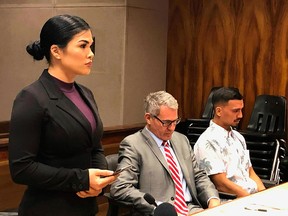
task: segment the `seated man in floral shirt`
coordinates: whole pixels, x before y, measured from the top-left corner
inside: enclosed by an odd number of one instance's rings
[[[242,110],[244,106],[243,97],[236,88],[228,88],[222,87],[214,92],[212,99],[214,114],[214,118],[210,121],[210,125],[199,138],[194,146],[194,150],[198,164],[201,168],[205,169],[210,178],[218,190],[224,192],[235,194],[239,197],[241,197],[266,189],[260,178],[257,175],[252,167],[249,154],[244,137],[240,133],[232,128],[238,125],[242,117]]]

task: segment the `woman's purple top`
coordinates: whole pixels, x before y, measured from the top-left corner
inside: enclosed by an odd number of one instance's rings
[[[92,130],[92,132],[95,131],[96,127],[96,123],[95,118],[91,110],[87,104],[85,102],[75,87],[74,82],[72,83],[67,83],[60,80],[54,77],[53,77],[60,89],[65,95],[65,96],[69,98],[83,114],[87,119],[90,123]]]

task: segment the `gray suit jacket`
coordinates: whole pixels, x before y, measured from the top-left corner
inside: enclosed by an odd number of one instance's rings
[[[146,202],[143,197],[145,193],[150,193],[157,201],[168,202],[173,204],[175,195],[174,183],[169,170],[168,165],[163,155],[154,140],[146,129],[144,129],[125,138],[120,144],[119,157],[119,162],[118,167],[122,167],[130,164],[133,166],[130,170],[122,172],[116,181],[111,185],[111,196],[117,200],[122,200],[134,203],[135,209],[143,215],[152,215],[154,207]],[[218,197],[218,193],[213,184],[207,176],[204,170],[200,170],[197,164],[194,153],[186,136],[183,135],[177,132],[174,132],[170,142],[181,167],[185,179],[193,200],[193,207],[197,207],[206,208],[208,199],[212,197]],[[191,204],[188,208],[191,209]]]

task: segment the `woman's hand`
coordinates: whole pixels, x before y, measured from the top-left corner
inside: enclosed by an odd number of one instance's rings
[[[88,191],[81,191],[76,193],[79,197],[83,198],[90,197],[98,196],[102,191],[102,189],[116,180],[119,175],[120,174],[113,176],[112,177],[113,171],[107,170],[94,169],[90,169],[88,170],[89,174],[89,181],[90,187]]]

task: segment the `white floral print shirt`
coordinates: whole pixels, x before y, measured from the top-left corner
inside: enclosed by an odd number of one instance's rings
[[[228,131],[216,124],[211,120],[210,125],[203,133],[199,138],[195,144],[194,149],[195,155],[200,168],[204,169],[208,175],[216,174],[225,172],[228,179],[240,186],[248,192],[253,193],[257,192],[257,186],[256,182],[249,177],[249,168],[251,164],[249,153],[249,150],[247,150],[246,143],[244,137],[240,133],[236,131],[231,128],[231,131]]]

